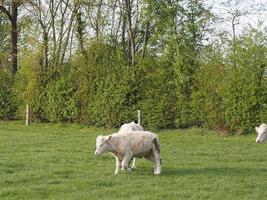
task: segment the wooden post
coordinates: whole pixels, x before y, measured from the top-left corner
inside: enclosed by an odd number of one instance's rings
[[[138,120],[138,124],[141,125],[141,112],[142,111],[138,110],[138,116],[137,114]]]
[[[29,124],[29,106],[27,104],[26,109],[26,120],[25,123],[27,127]]]

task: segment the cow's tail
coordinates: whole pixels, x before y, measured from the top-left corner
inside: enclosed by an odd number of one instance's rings
[[[156,151],[159,153],[160,153],[160,146],[159,142],[157,138],[154,138],[153,141],[154,146]],[[160,157],[160,164],[164,163],[163,162],[163,161]]]
[[[157,152],[160,153],[160,147],[159,142],[156,137],[155,139],[154,137],[153,142],[153,143]]]

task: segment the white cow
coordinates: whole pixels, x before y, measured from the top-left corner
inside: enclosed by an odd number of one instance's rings
[[[118,133],[120,134],[122,133],[127,134],[131,134],[136,132],[134,131],[144,131],[143,127],[139,124],[137,124],[134,122],[129,122],[131,123],[126,123],[121,126],[119,131]],[[136,160],[137,159],[133,158],[132,168],[135,168],[135,164]]]
[[[144,131],[143,127],[141,125],[137,124],[134,122],[129,122],[131,123],[126,123],[121,126],[120,129],[118,133],[126,133],[134,131]]]
[[[256,139],[256,143],[260,143],[264,142],[267,138],[267,124],[263,123],[258,127],[255,127],[256,132],[257,130],[258,135]]]
[[[151,132],[147,131],[136,131],[136,133],[122,134],[115,133],[110,135],[104,136],[101,135],[96,138],[96,148],[95,155],[100,155],[106,152],[111,152],[116,159],[116,167],[115,174],[118,174],[119,169],[131,171],[131,168],[129,168],[129,163],[133,158],[138,157],[144,157],[149,160],[154,162],[154,174],[159,175],[161,171],[159,139],[157,135]]]

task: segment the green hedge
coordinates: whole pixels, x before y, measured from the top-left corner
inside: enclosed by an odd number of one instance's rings
[[[14,113],[16,106],[12,89],[13,85],[13,82],[11,74],[1,69],[0,70],[0,119],[4,120],[11,119],[14,117]]]
[[[26,51],[20,61],[20,67],[14,79],[2,70],[0,74],[0,119],[7,119],[14,118],[16,114],[20,118],[24,118],[25,106],[30,105],[31,120],[39,121],[60,122],[77,122],[95,126],[118,127],[123,123],[135,120],[137,111],[142,110],[142,123],[146,129],[173,128],[182,128],[192,126],[199,126],[241,134],[254,132],[254,126],[267,120],[267,84],[262,75],[267,63],[266,45],[254,31],[239,38],[236,44],[236,54],[229,48],[228,53],[216,51],[217,47],[206,48],[202,56],[185,55],[188,50],[182,53],[183,49],[173,47],[165,50],[162,55],[155,56],[147,54],[144,59],[137,53],[135,66],[129,66],[123,51],[106,44],[93,41],[88,47],[86,56],[77,53],[66,66],[52,66],[48,69],[44,69],[40,63],[40,53]]]
[[[74,84],[73,84],[71,79],[63,76],[57,80],[54,80],[49,83],[46,87],[44,91],[44,96],[42,104],[42,108],[44,112],[44,115],[48,121],[53,122],[74,122],[78,119],[77,100],[75,96],[76,89]]]

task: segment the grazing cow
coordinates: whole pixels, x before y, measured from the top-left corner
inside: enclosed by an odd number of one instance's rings
[[[263,123],[258,127],[255,127],[256,131],[257,131],[258,135],[256,139],[256,143],[260,143],[264,142],[267,138],[267,124]]]
[[[122,134],[115,133],[107,136],[101,136],[101,135],[96,138],[96,148],[95,155],[99,156],[100,155],[106,152],[111,152],[116,159],[116,167],[115,174],[119,173],[119,169],[131,171],[131,168],[129,168],[129,163],[133,158],[138,157],[140,158],[143,157],[153,162],[154,162],[154,174],[158,175],[161,173],[159,139],[157,135],[151,132],[145,131],[136,131],[136,133]]]
[[[128,134],[130,133],[131,134],[135,132],[136,131],[144,131],[143,127],[139,124],[134,123],[136,122],[132,122],[130,123],[126,123],[121,126],[119,132],[117,133],[122,134],[120,133]],[[135,164],[136,160],[137,159],[133,158],[132,166],[133,170],[135,168]]]

